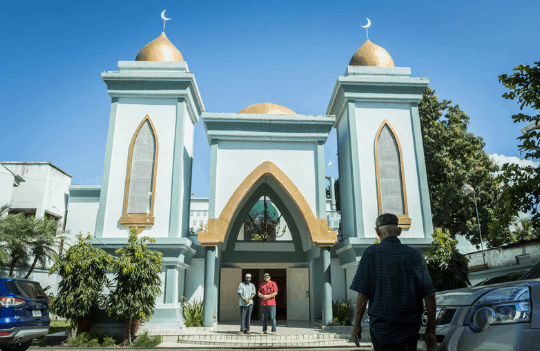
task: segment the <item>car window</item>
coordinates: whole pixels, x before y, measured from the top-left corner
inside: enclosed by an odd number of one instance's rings
[[[46,294],[45,293],[39,284],[39,283],[27,281],[18,281],[15,280],[11,281],[6,281],[5,284],[8,290],[12,293],[20,296],[26,298],[45,298]]]
[[[540,278],[540,263],[538,263],[532,268],[523,276],[518,280],[532,279],[536,279]]]

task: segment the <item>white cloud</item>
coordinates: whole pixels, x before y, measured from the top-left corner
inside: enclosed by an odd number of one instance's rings
[[[536,162],[531,160],[526,160],[513,156],[508,156],[496,154],[491,154],[493,155],[489,155],[492,161],[496,164],[500,166],[501,166],[506,163],[517,164],[521,167],[530,166],[536,167],[540,166],[540,162]]]

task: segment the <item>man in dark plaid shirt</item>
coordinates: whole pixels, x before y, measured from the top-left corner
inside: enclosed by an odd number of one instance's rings
[[[433,283],[427,269],[425,261],[419,251],[401,243],[398,237],[401,233],[401,229],[398,225],[398,217],[392,214],[382,214],[377,219],[375,229],[380,240],[379,244],[368,247],[362,256],[355,276],[350,288],[358,293],[355,321],[352,334],[353,340],[358,347],[361,336],[361,321],[369,300],[369,319],[370,333],[375,351],[408,351],[417,349],[417,342],[423,308],[422,298],[425,300],[428,319],[425,341],[428,351],[436,346],[435,327],[435,313],[436,307]]]

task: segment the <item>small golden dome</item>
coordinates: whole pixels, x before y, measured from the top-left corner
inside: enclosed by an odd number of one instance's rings
[[[390,67],[394,67],[394,63],[392,58],[388,52],[383,48],[373,43],[368,39],[355,53],[351,59],[348,65],[357,66],[367,66]]]
[[[281,105],[272,103],[265,102],[263,103],[259,103],[251,105],[245,108],[237,113],[250,114],[296,114],[295,112]]]
[[[162,34],[142,48],[137,55],[134,61],[184,61],[183,57],[179,50],[172,44],[166,36],[163,31]]]

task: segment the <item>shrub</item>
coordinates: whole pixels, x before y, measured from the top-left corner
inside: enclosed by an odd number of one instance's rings
[[[100,345],[99,341],[99,337],[94,334],[86,332],[84,332],[71,339],[70,342],[69,346],[72,347],[99,347]]]
[[[154,314],[156,297],[161,294],[161,281],[160,276],[163,264],[162,254],[149,248],[147,243],[152,243],[156,240],[145,236],[138,240],[136,227],[132,227],[129,232],[128,245],[115,251],[118,257],[114,262],[113,267],[115,275],[115,287],[108,297],[108,312],[110,316],[125,320],[124,327],[124,344],[130,344],[133,337],[130,326],[132,321],[147,321]]]
[[[110,268],[114,258],[103,250],[94,247],[91,243],[92,238],[89,234],[85,239],[79,232],[78,239],[78,243],[70,247],[65,254],[59,256],[50,270],[49,274],[57,273],[62,279],[59,284],[59,290],[55,299],[50,302],[50,309],[53,314],[70,320],[85,319],[91,318],[97,311],[103,300],[103,288],[108,282],[106,275],[106,271]]]
[[[147,348],[151,348],[155,347],[160,344],[162,340],[162,336],[158,335],[153,337],[148,336],[148,331],[145,331],[144,333],[138,336],[137,337],[134,344],[135,347]]]
[[[184,321],[186,327],[203,327],[203,301],[194,301],[192,305],[183,295],[184,302],[182,304],[182,313]]]
[[[115,338],[105,335],[103,338],[102,346],[105,347],[111,347],[116,346],[116,342]]]
[[[461,254],[457,248],[457,240],[453,239],[447,229],[435,228],[433,235],[432,233],[433,240],[428,250],[424,253],[425,261],[436,291],[448,290],[467,287],[470,284],[468,276],[468,260],[465,256]]]
[[[333,319],[332,321],[333,325],[344,326],[351,325],[351,320],[353,317],[353,310],[351,304],[351,300],[344,300],[346,299],[341,300],[339,299],[332,303],[332,307]]]

